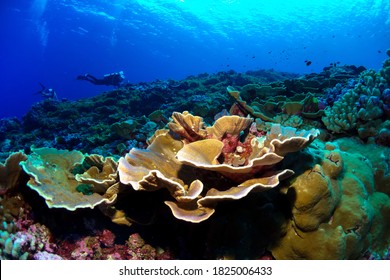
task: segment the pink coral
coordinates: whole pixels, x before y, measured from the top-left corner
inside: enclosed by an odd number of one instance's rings
[[[145,242],[139,234],[135,233],[135,234],[130,235],[128,240],[126,243],[128,247],[128,253],[131,259],[140,260],[149,260],[156,259],[157,255],[157,250],[150,245],[149,244],[145,244]]]
[[[49,230],[46,226],[39,224],[33,224],[26,230],[22,230],[18,232],[14,235],[14,243],[18,243],[22,247],[24,251],[34,254],[34,253],[39,252],[45,251],[49,253],[52,253],[56,247],[56,245],[50,242],[51,235]]]
[[[139,260],[151,260],[156,259],[157,253],[155,248],[148,244],[146,244],[141,247],[135,250],[131,251],[129,251],[129,253],[132,259]]]
[[[135,259],[139,260],[154,259],[173,259],[172,255],[169,251],[165,251],[161,249],[158,250],[145,242],[138,233],[131,234],[125,244],[115,244],[115,234],[107,229],[102,230],[95,235],[82,237],[74,243],[64,242],[60,245],[57,253],[64,259],[87,260],[95,260],[99,259],[104,260],[112,260]],[[41,257],[46,257],[42,255]]]
[[[121,260],[122,258],[120,254],[116,252],[115,253],[109,254],[106,256],[106,260]]]
[[[100,245],[97,239],[98,238],[90,237],[85,237],[77,242],[76,245],[77,245],[76,249],[73,250],[71,254],[72,259],[81,260],[87,260],[94,259],[95,253],[100,247]]]
[[[63,260],[63,258],[61,256],[44,251],[43,252],[39,252],[33,255],[34,260]]]
[[[142,238],[138,233],[133,233],[135,234],[130,235],[128,241],[126,243],[128,247],[130,250],[134,250],[142,247],[145,243],[145,242]]]
[[[266,135],[266,131],[258,130],[256,122],[253,122],[250,127],[249,129],[249,133],[250,133],[256,137],[261,137]]]
[[[227,134],[221,140],[224,145],[222,151],[221,164],[229,164],[233,166],[240,166],[247,165],[251,154],[253,150],[252,147],[251,142],[254,136],[249,134],[247,138],[246,136],[244,143],[239,141],[239,136],[235,135]]]
[[[101,243],[104,247],[106,247],[110,248],[114,246],[115,239],[115,235],[109,230],[105,229],[99,234],[98,238]]]
[[[239,137],[240,136],[236,135],[227,134],[222,140],[222,141],[224,145],[222,151],[222,153],[232,153],[235,151],[237,146],[239,142]]]

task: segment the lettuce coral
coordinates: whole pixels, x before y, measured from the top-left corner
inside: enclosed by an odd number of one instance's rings
[[[186,113],[173,113],[173,120],[169,125],[170,131],[159,132],[146,150],[142,150],[133,148],[126,156],[121,158],[118,166],[120,181],[124,184],[130,184],[135,191],[155,191],[161,189],[167,189],[173,199],[165,201],[176,218],[195,223],[201,222],[209,218],[215,211],[216,206],[219,201],[234,200],[240,199],[255,191],[263,191],[278,185],[280,180],[292,175],[292,171],[288,169],[279,171],[272,169],[274,165],[282,160],[286,154],[297,151],[304,148],[311,143],[318,134],[317,130],[299,132],[294,129],[275,125],[267,135],[262,137],[257,137],[247,130],[254,121],[250,118],[245,118],[237,116],[225,116],[220,118],[210,127],[204,127],[202,118]]]
[[[302,116],[309,119],[313,119],[321,117],[324,113],[324,111],[320,109],[318,100],[312,93],[300,94],[296,94],[290,98],[285,95],[268,96],[260,98],[261,96],[247,94],[245,85],[240,92],[230,86],[227,89],[228,94],[236,100],[236,102],[231,109],[232,112],[238,111],[239,114],[247,113],[256,118],[259,118],[264,121],[286,125],[285,121],[292,117]],[[257,85],[246,85],[254,88]]]
[[[115,200],[116,195],[105,197],[95,191],[90,195],[85,195],[77,191],[77,185],[84,183],[82,179],[86,176],[75,176],[72,172],[75,167],[83,163],[85,157],[81,152],[77,151],[59,150],[52,148],[32,148],[33,153],[28,156],[26,161],[22,161],[20,164],[25,172],[30,176],[30,180],[28,181],[27,185],[45,199],[47,204],[51,208],[65,208],[72,211],[78,208],[93,208],[97,205],[104,203],[111,203]]]
[[[10,189],[14,188],[18,183],[21,178],[22,169],[19,165],[20,162],[25,160],[28,158],[27,157],[24,153],[20,152],[15,152],[17,153],[12,153],[7,159],[5,163],[5,164],[0,163],[0,193],[3,193]]]
[[[111,157],[104,158],[104,157],[96,154],[85,156],[84,165],[90,166],[84,173],[75,174],[75,179],[79,182],[84,184],[88,184],[93,186],[93,192],[104,194],[107,190],[118,182],[117,167],[117,162]]]

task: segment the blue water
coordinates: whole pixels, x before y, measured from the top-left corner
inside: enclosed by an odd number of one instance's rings
[[[390,0],[183,0],[86,0],[82,1],[70,0],[2,0],[0,6],[0,71],[1,100],[0,105],[0,117],[22,116],[36,102],[43,98],[34,93],[40,89],[39,82],[56,90],[59,98],[76,99],[93,96],[112,88],[75,80],[76,76],[88,72],[97,76],[116,71],[123,70],[128,81],[132,83],[162,79],[181,79],[187,76],[206,72],[210,73],[233,69],[240,72],[257,69],[271,69],[301,73],[317,72],[332,63],[361,65],[378,70],[386,56],[386,49],[390,47]],[[313,61],[310,66],[306,66],[305,60]]]

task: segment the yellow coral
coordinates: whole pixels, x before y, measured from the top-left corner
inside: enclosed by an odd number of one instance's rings
[[[325,145],[318,145],[319,149],[324,149],[321,162],[298,176],[291,183],[286,191],[292,205],[292,218],[289,222],[286,233],[269,248],[277,259],[357,259],[368,249],[373,249],[384,254],[390,243],[389,229],[390,199],[386,194],[375,191],[375,184],[374,175],[371,163],[359,154],[353,154],[342,152],[334,145],[329,143]]]
[[[203,122],[201,118],[186,113],[173,113],[174,121],[169,124],[170,130],[157,135],[146,150],[133,149],[124,157],[120,159],[118,168],[120,180],[123,184],[131,184],[134,190],[153,191],[161,189],[167,189],[175,201],[164,201],[176,218],[196,223],[206,220],[212,215],[218,202],[226,200],[237,200],[247,196],[250,192],[263,191],[278,185],[280,180],[292,175],[292,171],[287,169],[279,171],[272,170],[272,166],[281,161],[285,154],[297,151],[307,146],[319,134],[316,130],[299,132],[292,128],[285,128],[275,125],[265,139],[257,138],[249,134],[245,138],[244,142],[238,146],[240,134],[251,125],[253,119],[234,116],[225,116],[218,119],[212,127],[203,128]],[[243,153],[247,150],[241,165],[237,165],[229,161],[229,154]],[[170,134],[177,134],[181,136],[181,140],[174,139]],[[224,142],[226,137],[232,141]],[[213,179],[219,177],[219,182]]]
[[[20,166],[19,167],[19,163],[27,159],[27,157],[24,153],[20,152],[16,152],[16,153],[11,154],[7,159],[4,165],[0,163],[0,192],[4,192],[15,187],[18,183],[21,178],[22,170]]]
[[[78,208],[92,208],[102,203],[112,203],[116,197],[106,198],[96,192],[89,195],[85,195],[77,190],[77,186],[81,184],[72,173],[73,168],[78,164],[82,163],[85,157],[81,152],[77,151],[59,150],[52,148],[33,148],[32,153],[27,159],[20,164],[25,172],[30,175],[30,179],[27,185],[45,199],[47,205],[51,208],[65,208],[72,211]]]

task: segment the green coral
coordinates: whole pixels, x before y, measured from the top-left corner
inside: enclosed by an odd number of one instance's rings
[[[262,84],[247,84],[242,87],[240,92],[243,99],[246,100],[250,100],[254,101],[258,100],[262,100],[268,97],[287,93],[286,92],[286,88],[282,85],[278,86],[273,86],[270,84],[260,85]]]
[[[21,243],[19,240],[14,240],[13,234],[11,234],[5,231],[1,231],[0,234],[0,259],[5,260],[25,260],[29,257],[29,253],[28,252],[24,252],[22,248]]]
[[[389,85],[390,83],[390,59],[389,57],[388,59],[384,61],[382,69],[380,70],[380,74],[385,80]],[[389,48],[386,52],[386,54],[390,57],[390,50]]]
[[[328,130],[338,133],[346,132],[355,128],[357,121],[357,117],[358,112],[355,104],[359,99],[359,95],[351,89],[345,94],[337,101],[336,101],[332,107],[327,107],[325,110],[325,116],[322,117],[322,121],[323,121]]]
[[[130,118],[125,121],[119,122],[117,122],[112,125],[111,126],[111,130],[116,133],[120,136],[125,139],[132,139],[133,135],[137,128],[139,128],[140,123],[136,120],[132,118]]]
[[[85,195],[92,195],[94,193],[93,188],[93,186],[89,184],[79,184],[76,188],[77,191]]]
[[[389,84],[390,79],[390,58],[383,63],[383,68],[378,72],[374,70],[364,70],[359,76],[359,80],[362,82],[357,83],[353,89],[351,89],[338,100],[332,106],[325,109],[325,115],[322,120],[328,130],[338,133],[344,133],[357,129],[360,137],[364,139],[368,137],[376,135],[380,129],[380,122],[375,123],[375,120],[379,120],[384,116],[383,107],[383,101],[380,99],[381,93],[380,89],[386,87],[386,83]]]

